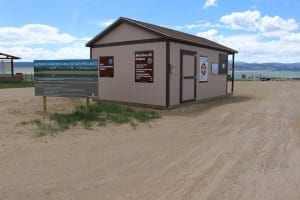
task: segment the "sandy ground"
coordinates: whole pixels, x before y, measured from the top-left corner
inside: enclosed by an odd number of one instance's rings
[[[92,131],[77,127],[55,136],[36,137],[34,125],[19,125],[23,121],[41,118],[42,101],[41,97],[34,97],[34,89],[0,89],[0,200],[18,200],[22,199],[39,200],[71,200],[108,199],[153,200],[166,199],[175,200],[179,199],[216,200],[222,199],[229,200],[237,199],[250,200],[300,200],[300,82],[295,81],[285,82],[236,82],[236,91],[235,96],[202,103],[188,104],[171,111],[162,111],[163,118],[147,124],[143,124],[134,129],[129,125],[101,127],[94,127]],[[60,98],[49,98],[48,107],[50,112],[71,110],[75,105],[84,104],[84,100]]]

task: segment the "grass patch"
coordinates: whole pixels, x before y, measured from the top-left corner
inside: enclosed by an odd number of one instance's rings
[[[11,88],[22,88],[33,87],[34,85],[33,81],[25,81],[27,82],[23,81],[25,82],[0,82],[0,89]]]
[[[59,127],[54,124],[47,123],[43,122],[40,120],[33,120],[29,121],[24,121],[19,124],[24,125],[32,124],[37,126],[38,127],[37,136],[44,136],[48,134],[53,134],[58,132],[59,131],[60,131]]]
[[[44,135],[57,133],[57,132],[66,130],[76,125],[82,125],[85,129],[90,129],[92,125],[97,123],[100,126],[104,126],[111,123],[116,124],[122,124],[129,123],[132,127],[136,128],[139,123],[144,123],[154,119],[160,118],[160,116],[157,112],[144,110],[139,110],[126,106],[122,106],[115,104],[102,103],[98,103],[90,106],[89,112],[86,112],[86,106],[81,106],[77,107],[73,112],[65,114],[59,113],[49,114],[49,123],[46,123],[39,120],[33,120],[28,123],[34,124],[39,128],[38,136],[44,136]],[[26,124],[26,122],[20,124]]]

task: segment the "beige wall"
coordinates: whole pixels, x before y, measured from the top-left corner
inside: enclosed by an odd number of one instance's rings
[[[104,100],[135,103],[146,104],[158,106],[166,106],[166,42],[158,42],[156,43],[151,43],[108,47],[94,48],[92,50],[92,58],[99,59],[99,56],[114,56],[114,78],[103,77],[99,77],[99,99]],[[154,50],[154,83],[135,83],[135,51],[144,51],[147,50]]]
[[[226,95],[226,85],[227,75],[211,75],[211,63],[219,63],[219,51],[206,49],[198,47],[172,42],[170,44],[170,64],[175,66],[174,67],[173,73],[170,74],[170,105],[176,105],[180,103],[180,49],[184,50],[195,51],[197,52],[197,74],[196,95],[196,99],[201,100],[218,96]],[[198,78],[199,70],[199,56],[207,56],[209,64],[208,73],[208,82],[204,83],[199,83],[199,76]],[[193,88],[190,89],[193,90]]]
[[[140,28],[138,28],[133,25],[132,25],[125,22],[122,23],[116,27],[111,31],[98,41],[95,44],[113,43],[115,42],[130,41],[137,40],[150,39],[159,38],[159,36],[155,34],[151,33]]]

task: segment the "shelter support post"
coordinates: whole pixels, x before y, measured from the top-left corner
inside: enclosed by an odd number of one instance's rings
[[[234,78],[235,64],[235,55],[233,52],[232,57],[232,76],[230,77],[232,77],[231,92],[233,95],[234,87]]]
[[[14,74],[14,70],[13,59],[10,59],[11,63],[11,75],[13,78]]]

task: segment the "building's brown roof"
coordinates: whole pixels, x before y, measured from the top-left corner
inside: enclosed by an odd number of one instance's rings
[[[121,17],[115,22],[106,29],[91,40],[85,45],[88,47],[92,47],[94,43],[107,34],[113,29],[120,24],[120,23],[125,22],[132,24],[138,27],[156,34],[160,35],[164,39],[178,42],[183,43],[187,43],[192,45],[199,46],[207,48],[214,49],[226,52],[230,54],[238,53],[238,51],[212,41],[204,38],[189,34],[178,31],[164,27],[163,27],[148,23],[127,18]]]
[[[15,56],[4,53],[1,53],[0,51],[0,59],[22,59],[19,57]]]

